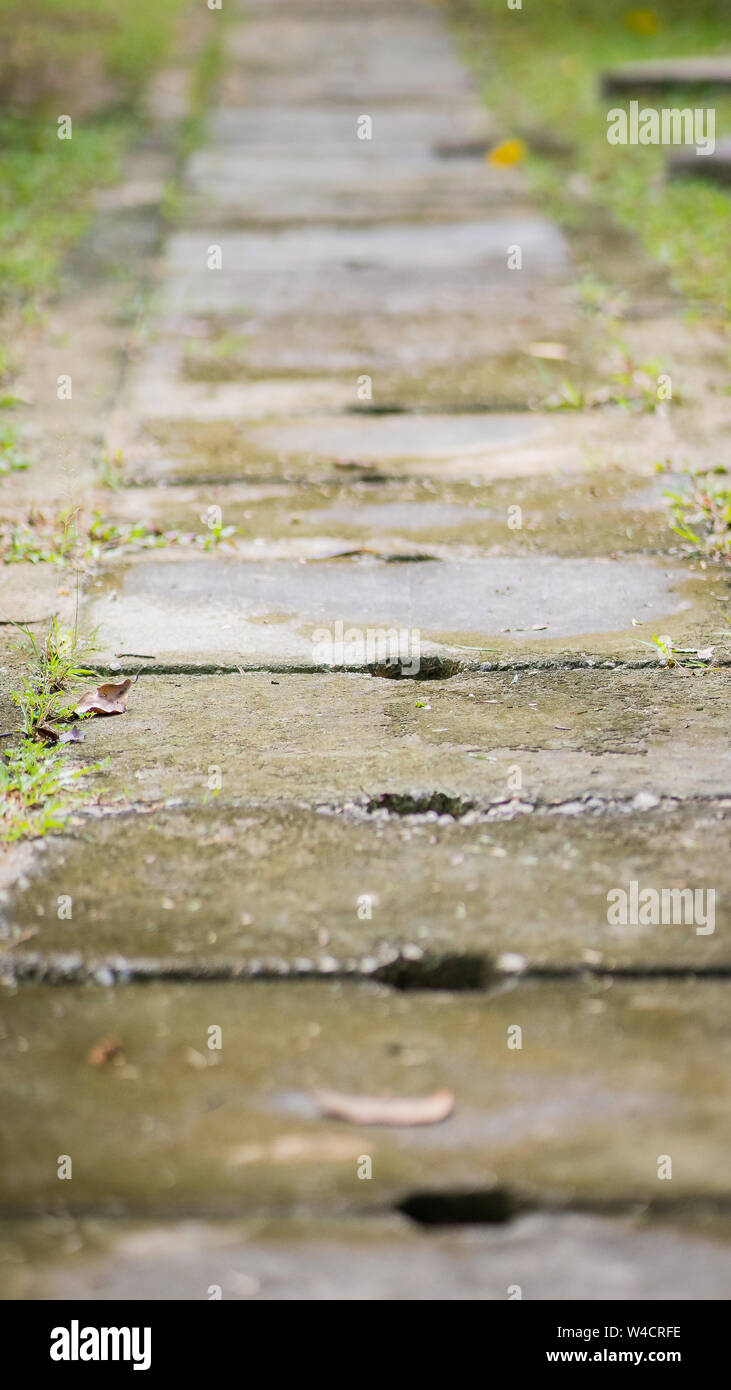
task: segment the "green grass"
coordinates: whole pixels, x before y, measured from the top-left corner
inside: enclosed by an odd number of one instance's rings
[[[671,529],[683,540],[683,550],[687,555],[708,560],[731,562],[731,490],[726,479],[726,470],[721,466],[712,474],[701,474],[691,471],[686,472],[687,484],[683,489],[667,489],[664,494],[672,516]]]
[[[73,764],[62,747],[49,748],[61,735],[54,725],[58,721],[66,722],[74,717],[74,708],[83,690],[98,677],[87,661],[94,648],[80,643],[75,632],[64,630],[54,616],[44,637],[39,640],[29,628],[17,627],[23,639],[26,658],[21,686],[10,694],[19,711],[21,727],[13,732],[18,740],[0,756],[0,843],[41,836],[61,829],[66,818],[89,797],[83,779],[101,768],[101,763],[83,767]]]
[[[92,190],[115,179],[121,154],[135,129],[140,96],[156,66],[163,60],[185,0],[26,0],[0,0],[0,311],[17,304],[29,312],[38,296],[54,288],[60,262],[86,225]],[[58,139],[57,116],[72,114],[73,139]]]
[[[521,10],[509,10],[504,0],[458,0],[454,12],[465,33],[465,52],[484,76],[483,93],[506,138],[524,135],[529,146],[536,130],[565,143],[566,154],[530,153],[526,164],[549,207],[569,227],[580,226],[589,202],[607,207],[621,225],[636,233],[650,253],[667,266],[676,284],[702,311],[727,312],[731,299],[731,241],[728,236],[731,199],[727,193],[702,179],[664,181],[663,170],[668,149],[661,146],[613,147],[606,141],[606,110],[623,104],[619,97],[600,98],[597,80],[601,71],[620,62],[729,51],[728,9],[726,0],[662,0],[640,9],[655,16],[652,33],[635,33],[625,18],[639,6],[609,0],[526,0]],[[731,131],[731,99],[714,93],[706,97],[681,93],[646,100],[648,105],[713,106],[716,110],[716,140]],[[582,197],[577,199],[570,180],[581,174]]]
[[[24,739],[0,759],[0,843],[10,843],[21,839],[34,838],[61,830],[66,819],[88,796],[83,784],[85,778],[99,767],[79,767],[72,764],[64,752],[47,750],[35,740]]]
[[[235,526],[212,521],[203,532],[187,532],[169,529],[164,531],[143,521],[119,523],[102,518],[98,512],[90,516],[81,508],[70,508],[58,514],[47,516],[35,513],[24,519],[0,523],[0,561],[4,564],[24,563],[52,565],[60,569],[73,568],[80,572],[91,570],[102,558],[147,549],[159,549],[173,545],[197,547],[209,552],[238,534]]]
[[[38,639],[29,628],[17,625],[25,643],[26,661],[21,688],[11,693],[12,702],[19,708],[22,722],[22,736],[26,741],[44,737],[42,731],[56,720],[69,720],[83,690],[98,675],[89,663],[94,647],[89,643],[81,644],[75,631],[64,630],[55,616],[50,622],[45,638]]]
[[[25,470],[30,466],[29,461],[23,452],[19,442],[17,432],[12,425],[4,423],[0,420],[0,475],[12,472]]]

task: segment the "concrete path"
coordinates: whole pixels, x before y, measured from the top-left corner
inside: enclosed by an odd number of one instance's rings
[[[145,517],[162,528],[236,525],[237,536],[194,555],[175,547],[108,562],[86,587],[83,622],[99,629],[107,670],[142,674],[123,718],[88,724],[82,760],[107,756],[94,807],[27,852],[5,896],[0,1072],[10,1147],[2,1181],[1,1287],[6,1297],[136,1297],[329,1298],[541,1298],[722,1298],[731,1292],[728,1234],[728,937],[726,669],[663,669],[644,640],[667,632],[679,648],[724,650],[720,579],[671,553],[652,463],[680,441],[690,459],[709,446],[692,405],[680,427],[660,415],[531,410],[567,370],[548,358],[541,378],[530,345],[565,344],[576,376],[592,372],[594,349],[565,236],[531,201],[521,173],[485,162],[482,151],[496,137],[436,6],[419,1],[249,0],[226,30],[226,64],[206,143],[186,166],[180,223],[167,239],[150,309],[107,428],[108,449],[123,449],[126,485],[113,501],[118,519]],[[454,1114],[440,1125],[387,1130],[322,1118],[313,1091],[421,1097],[445,1086],[455,1094]],[[629,886],[695,891],[693,920],[624,919],[608,906]],[[59,1154],[72,1157],[72,1181],[58,1180]]]

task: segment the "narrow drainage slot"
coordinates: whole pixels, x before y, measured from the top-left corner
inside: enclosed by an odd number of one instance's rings
[[[524,1207],[515,1194],[504,1186],[486,1189],[445,1191],[441,1190],[424,1190],[411,1193],[398,1203],[395,1209],[422,1227],[429,1227],[453,1225],[504,1224],[514,1219]]]
[[[484,140],[473,140],[469,141],[440,143],[432,146],[434,155],[440,159],[484,159],[495,143]]]
[[[437,956],[426,955],[416,959],[402,957],[377,968],[371,977],[398,990],[435,990],[451,992],[482,991],[496,984],[497,976],[489,958],[476,954],[445,953]]]
[[[374,664],[368,668],[373,676],[388,679],[410,679],[418,681],[435,680],[445,680],[460,673],[463,669],[463,665],[459,660],[432,655],[419,657],[417,670],[413,669],[414,662],[396,660],[392,662]]]
[[[432,792],[418,793],[383,792],[367,801],[365,809],[369,813],[385,810],[397,816],[420,815],[430,813],[449,816],[456,820],[477,809],[476,803],[471,800],[436,790]]]

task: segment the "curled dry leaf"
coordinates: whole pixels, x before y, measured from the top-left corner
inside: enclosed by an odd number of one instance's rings
[[[74,710],[77,715],[88,714],[111,715],[125,713],[127,705],[128,692],[132,684],[131,678],[127,678],[122,681],[115,683],[102,683],[97,687],[84,693]]]
[[[48,724],[41,724],[36,727],[35,734],[37,739],[47,744],[54,745],[59,741],[59,735],[58,731]]]
[[[80,742],[85,740],[85,733],[78,725],[74,725],[71,729],[60,734],[59,738],[59,742],[63,744],[71,742]]]
[[[441,1123],[450,1115],[454,1107],[454,1094],[446,1089],[440,1089],[427,1096],[419,1097],[397,1097],[387,1098],[348,1095],[326,1090],[318,1090],[313,1093],[313,1100],[322,1115],[338,1118],[353,1124],[372,1125],[410,1126]]]
[[[100,1067],[114,1059],[124,1060],[121,1041],[115,1037],[101,1041],[94,1045],[89,1054],[87,1059],[90,1065]]]

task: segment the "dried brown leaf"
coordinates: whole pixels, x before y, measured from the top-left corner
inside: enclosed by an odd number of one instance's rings
[[[128,692],[132,684],[131,678],[127,678],[122,681],[102,683],[97,687],[84,693],[74,710],[77,715],[88,714],[111,715],[125,713],[127,704]]]
[[[348,1095],[326,1090],[318,1090],[312,1094],[314,1101],[322,1115],[341,1119],[349,1123],[361,1125],[379,1125],[410,1126],[441,1123],[450,1115],[454,1107],[454,1094],[446,1089],[440,1089],[427,1096],[419,1097],[398,1097],[386,1098]]]
[[[103,1039],[92,1047],[87,1059],[89,1064],[98,1067],[102,1066],[112,1060],[117,1058],[124,1060],[121,1041],[117,1038]]]
[[[59,742],[63,744],[71,742],[80,742],[85,740],[85,733],[78,725],[74,725],[71,729],[60,734],[59,738]]]
[[[58,731],[48,724],[41,724],[35,729],[36,738],[48,744],[56,744],[59,740],[59,735]]]

